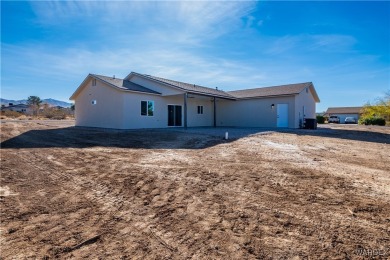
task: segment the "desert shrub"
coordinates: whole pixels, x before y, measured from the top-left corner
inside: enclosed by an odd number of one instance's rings
[[[376,100],[373,104],[368,103],[363,107],[362,114],[361,119],[362,117],[361,123],[364,124],[386,125],[390,125],[390,89],[385,95],[384,97],[381,97]],[[385,124],[384,124],[383,123],[383,119],[385,120]]]
[[[367,118],[363,118],[359,119],[359,124],[370,125],[376,125],[385,126],[386,124],[386,120],[384,118],[376,117],[365,117]]]
[[[376,117],[378,118],[374,118],[372,121],[372,124],[375,125],[385,126],[386,124],[386,120],[383,118],[382,118]]]
[[[1,114],[2,115],[6,117],[13,118],[17,118],[23,115],[23,114],[16,111],[12,111],[6,110],[4,111],[2,111]]]
[[[42,114],[43,116],[50,119],[55,119],[59,120],[67,118],[66,117],[66,113],[64,111],[55,109],[47,109],[42,112]]]
[[[53,115],[52,119],[61,120],[66,118],[66,115],[62,114],[59,114],[54,116]]]
[[[325,122],[325,117],[320,115],[317,115],[316,118],[318,124],[324,124]]]

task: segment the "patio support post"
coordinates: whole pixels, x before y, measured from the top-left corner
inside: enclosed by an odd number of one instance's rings
[[[184,128],[187,128],[187,102],[188,94],[186,93],[184,93]]]
[[[213,126],[216,127],[216,97],[213,97],[213,107],[214,105],[213,114]]]

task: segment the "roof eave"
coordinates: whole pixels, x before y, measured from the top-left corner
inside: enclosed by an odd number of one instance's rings
[[[231,100],[235,100],[238,98],[234,97],[218,95],[215,95],[202,92],[191,91],[183,89],[183,91],[188,93],[191,94],[201,95],[204,96],[213,97],[225,99]]]
[[[312,82],[310,82],[310,87],[309,85],[311,92],[312,90],[312,94],[316,102],[316,103],[320,103],[320,100],[318,95],[316,91]]]
[[[130,92],[146,94],[157,95],[161,95],[161,93],[155,92],[157,93],[139,91],[126,89],[120,88],[117,86],[96,76],[92,74],[88,74],[88,75],[76,90],[69,99],[70,100],[75,100],[75,98],[82,88],[87,81],[88,78],[91,77],[96,79],[118,90],[126,92]]]
[[[292,93],[290,94],[273,95],[261,96],[244,97],[236,97],[237,100],[254,99],[270,98],[285,97],[298,95],[300,93]]]
[[[362,112],[326,112],[326,114],[362,114]]]
[[[89,78],[89,77],[93,77],[93,75],[89,73],[83,81],[76,90],[71,96],[69,99],[69,100],[73,100],[71,101],[75,100],[75,98],[84,86],[85,82],[86,83]],[[94,78],[96,78],[95,76]]]
[[[118,88],[118,89],[123,91],[126,92],[131,92],[135,93],[144,94],[154,95],[161,96],[161,93],[155,93],[147,92],[132,90],[126,89],[122,89]]]

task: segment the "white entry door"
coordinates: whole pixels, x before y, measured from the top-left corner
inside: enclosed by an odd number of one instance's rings
[[[288,104],[277,104],[277,127],[288,127]]]

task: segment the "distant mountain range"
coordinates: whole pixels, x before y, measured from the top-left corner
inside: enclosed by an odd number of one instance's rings
[[[51,98],[47,98],[49,99],[45,99],[41,100],[44,101],[41,103],[46,103],[50,105],[51,106],[71,107],[72,103],[70,103],[53,99]],[[5,105],[8,106],[10,102],[11,103],[14,105],[19,104],[27,104],[27,100],[11,100],[0,98],[1,105]]]

